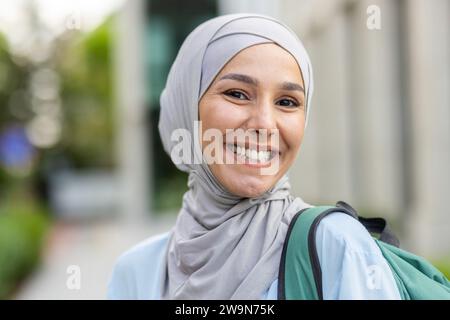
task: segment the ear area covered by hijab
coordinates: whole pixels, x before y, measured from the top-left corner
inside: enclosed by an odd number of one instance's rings
[[[162,299],[260,299],[271,284],[277,277],[282,248],[290,220],[300,210],[309,206],[300,198],[291,196],[289,179],[285,174],[269,191],[255,199],[242,198],[232,194],[223,188],[203,161],[175,163],[180,170],[189,173],[188,190],[183,197],[183,203],[170,237],[165,257],[165,266],[161,275]],[[263,43],[275,43],[290,53],[296,60],[301,70],[305,86],[306,102],[306,124],[311,110],[310,102],[313,89],[312,67],[305,49],[293,31],[273,18],[255,14],[232,14],[217,17],[202,23],[185,39],[170,70],[165,87],[160,98],[161,112],[158,126],[164,150],[170,155],[177,142],[172,140],[172,133],[177,129],[184,129],[194,137],[195,123],[198,119],[198,102],[213,80],[227,62],[240,51],[252,45]],[[195,159],[202,159],[200,143],[191,138],[191,149]]]

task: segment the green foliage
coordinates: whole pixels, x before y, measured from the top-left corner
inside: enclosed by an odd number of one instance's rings
[[[62,46],[58,66],[62,81],[61,95],[64,102],[63,106],[64,118],[62,147],[65,153],[75,167],[80,168],[98,167],[111,168],[114,164],[114,139],[113,134],[114,130],[113,83],[111,60],[110,54],[112,45],[112,20],[108,20],[88,35],[78,35],[78,39],[71,39],[67,47]]]
[[[14,62],[6,40],[4,36],[0,33],[0,129],[6,124],[13,121],[16,122],[26,121],[29,115],[24,109],[22,105],[19,106],[19,110],[15,110],[16,115],[14,115],[10,106],[11,99],[14,97],[18,100],[17,98],[23,98],[23,94],[19,95],[26,87],[28,78],[27,74],[29,71],[27,66],[23,65],[19,65]]]
[[[155,210],[155,212],[163,212],[171,210],[179,210],[181,207],[183,194],[188,190],[187,183],[188,179],[187,174],[180,172],[179,174],[175,174],[170,178],[163,178],[159,179],[159,186],[153,186],[157,191],[155,194],[153,207]]]
[[[446,276],[447,279],[450,279],[450,258],[446,259],[443,259],[433,262],[433,265]]]
[[[17,203],[11,204],[0,207],[0,299],[6,299],[26,275],[28,275],[39,262],[41,251],[43,246],[44,238],[48,225],[47,215],[43,209],[35,205],[28,203]]]

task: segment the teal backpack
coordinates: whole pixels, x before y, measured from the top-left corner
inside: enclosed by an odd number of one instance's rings
[[[321,206],[304,209],[297,213],[292,220],[289,226],[281,257],[278,282],[278,298],[282,300],[322,300],[322,274],[316,247],[315,237],[317,228],[322,219],[328,215],[337,212],[343,212],[357,219],[372,234],[375,241],[391,269],[402,300],[431,299],[450,299],[450,282],[440,271],[424,259],[399,248],[399,243],[397,239],[389,229],[385,220],[381,218],[368,218],[360,217],[352,207],[343,201],[338,201],[335,206]]]

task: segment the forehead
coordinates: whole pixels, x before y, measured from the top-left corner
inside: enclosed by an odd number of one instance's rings
[[[303,86],[303,81],[301,71],[296,59],[287,51],[281,47],[273,43],[264,43],[251,46],[242,50],[231,59],[228,62],[219,73],[219,76],[230,72],[239,73],[244,73],[254,77],[259,77],[266,80],[275,80],[279,79],[299,82]]]

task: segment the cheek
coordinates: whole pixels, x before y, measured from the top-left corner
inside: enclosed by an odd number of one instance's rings
[[[280,132],[285,143],[290,152],[297,152],[300,147],[303,138],[304,132],[304,126],[305,122],[303,113],[292,115],[288,115],[282,118],[280,122]]]
[[[209,99],[199,105],[199,118],[202,122],[203,129],[213,128],[218,129],[224,133],[225,133],[226,129],[236,129],[245,118],[245,114],[242,109],[232,105],[228,102],[221,98],[217,98],[215,99]]]

